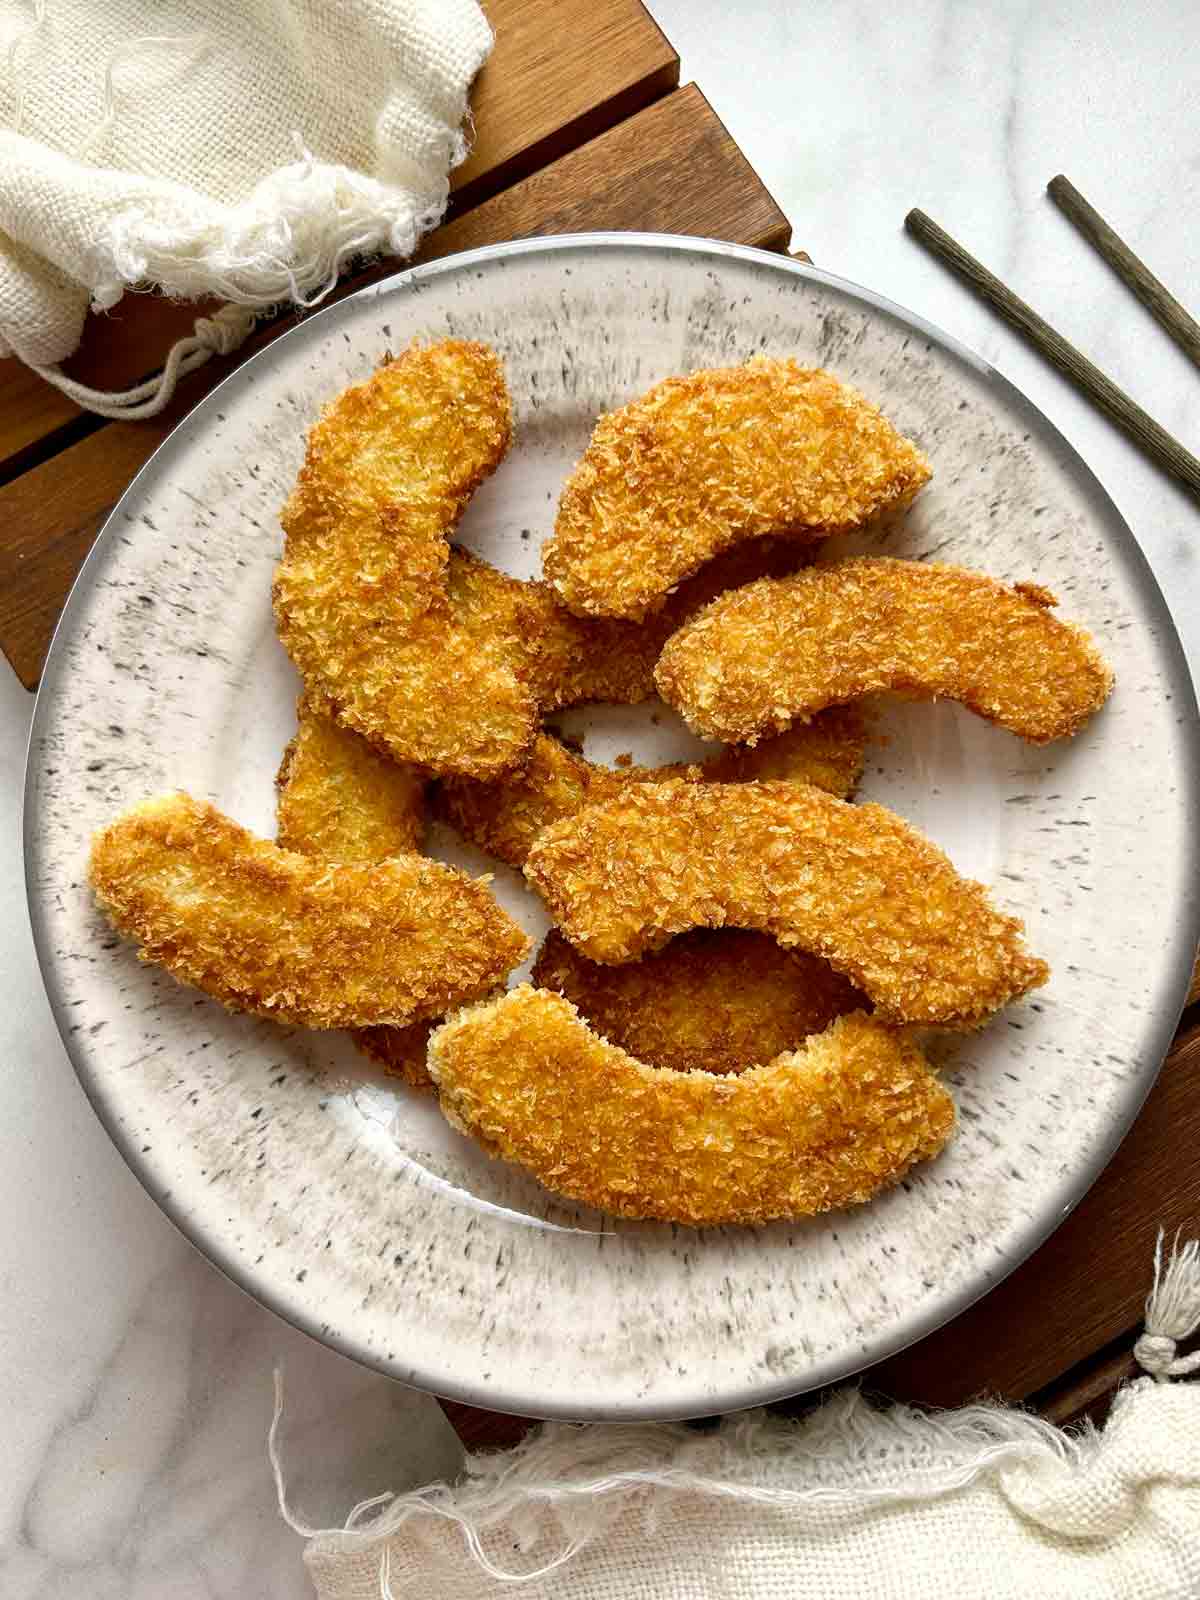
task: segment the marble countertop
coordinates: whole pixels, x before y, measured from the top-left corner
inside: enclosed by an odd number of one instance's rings
[[[733,8],[713,0],[650,0],[651,11],[794,225],[794,242],[820,265],[889,295],[972,346],[1029,394],[1091,463],[1128,520],[1160,580],[1194,665],[1200,662],[1200,511],[901,230],[906,210],[919,204],[1053,322],[1183,441],[1200,448],[1200,377],[1044,195],[1047,179],[1064,171],[1182,299],[1196,293],[1189,217],[1200,199],[1200,155],[1188,139],[1200,66],[1200,35],[1179,29],[1174,0],[1148,0],[1132,10],[1117,0],[1000,0],[987,7],[923,0],[895,9],[821,0],[790,8],[759,0]],[[283,1442],[298,1508],[312,1522],[339,1522],[360,1496],[454,1473],[461,1451],[434,1402],[358,1368],[289,1329],[230,1285],[177,1235],[125,1168],[77,1087],[42,992],[25,915],[19,846],[21,769],[32,701],[0,662],[0,902],[8,908],[0,941],[3,1159],[0,1163],[0,1358],[6,1378],[0,1513],[0,1591],[7,1600],[244,1600],[297,1600],[310,1593],[297,1539],[279,1520],[264,1450],[274,1365],[284,1364],[288,1399]]]

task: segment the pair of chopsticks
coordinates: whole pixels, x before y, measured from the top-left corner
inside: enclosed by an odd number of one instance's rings
[[[1155,461],[1200,499],[1200,462],[1093,363],[923,212],[914,208],[905,219],[907,231],[973,287],[997,312],[1016,328],[1093,403],[1121,427]],[[1051,197],[1196,365],[1200,366],[1200,324],[1194,319],[1064,176],[1058,175],[1047,185]]]

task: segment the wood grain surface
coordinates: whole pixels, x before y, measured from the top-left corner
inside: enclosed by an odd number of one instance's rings
[[[452,214],[476,204],[668,93],[679,81],[678,56],[638,0],[482,0],[496,36],[496,44],[471,93],[475,140],[469,159],[451,174]],[[81,348],[64,366],[70,375],[92,387],[119,391],[156,371],[173,341],[190,333],[196,317],[211,312],[219,302],[176,303],[151,295],[128,295],[111,313],[88,318]],[[0,360],[0,483],[44,457],[44,440],[53,448],[75,441],[81,409],[15,359]]]
[[[515,239],[534,235],[623,229],[714,237],[784,251],[790,239],[790,225],[698,88],[690,84],[471,212],[446,224],[433,235],[417,259],[424,260],[465,250],[496,239]]]
[[[585,229],[653,229],[673,233],[697,233],[768,248],[785,248],[790,234],[787,221],[698,90],[692,86],[676,92],[539,173],[443,227],[428,239],[422,261],[504,239]],[[217,381],[297,320],[288,316],[260,330],[235,356],[211,362],[185,381],[167,414],[151,421],[103,424],[0,488],[0,645],[26,688],[35,688],[52,634],[71,583],[109,511],[132,477],[183,414]],[[399,262],[384,261],[340,287],[336,299],[398,270]],[[644,160],[648,146],[658,151],[653,161]]]
[[[471,103],[477,135],[469,158],[452,175],[452,190],[470,206],[547,164],[672,89],[679,81],[679,58],[639,0],[521,0],[481,0],[496,35],[496,46],[474,85]]]

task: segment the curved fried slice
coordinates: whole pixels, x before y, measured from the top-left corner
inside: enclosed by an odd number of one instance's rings
[[[480,1141],[490,1153],[521,1165],[555,1193],[614,1214],[700,1226],[765,1223],[863,1203],[942,1147],[954,1123],[953,1103],[913,1041],[859,1013],[840,1018],[798,1050],[733,1078],[652,1068],[590,1031],[568,1000],[523,984],[501,998],[463,1011],[431,1035],[429,1064],[448,1120]]]
[[[95,836],[88,873],[97,898],[117,930],[137,942],[142,959],[161,964],[178,980],[201,989],[231,1008],[316,1028],[342,1028],[384,1023],[406,1024],[493,989],[525,955],[529,942],[478,880],[418,855],[400,856],[375,864],[339,864],[297,854],[255,837],[211,806],[176,791],[140,803]]]
[[[851,793],[861,776],[866,732],[857,714],[838,710],[752,748],[725,750],[699,766],[677,763],[654,768],[633,766],[617,770],[591,763],[548,734],[540,734],[525,765],[489,784],[463,778],[447,778],[433,791],[433,803],[439,814],[471,841],[513,867],[522,867],[535,837],[548,825],[572,816],[586,806],[619,796],[631,785],[669,781],[747,782],[761,777],[811,783],[843,797]]]
[[[425,776],[420,769],[384,757],[358,735],[342,727],[307,696],[297,706],[298,732],[285,751],[277,779],[277,842],[285,849],[340,862],[371,862],[420,850],[425,830]],[[432,1020],[400,1027],[378,1026],[352,1031],[355,1046],[393,1075],[421,1088],[431,1085],[426,1065],[426,1048]]]
[[[800,724],[754,746],[731,746],[701,764],[704,781],[734,783],[775,780],[808,783],[844,800],[854,793],[862,776],[867,738],[867,728],[857,708],[838,706],[804,724]]]
[[[390,1075],[401,1079],[412,1087],[428,1089],[432,1086],[427,1064],[427,1047],[431,1032],[444,1019],[440,1016],[429,1020],[410,1024],[404,1027],[378,1026],[355,1030],[352,1036],[357,1048]]]
[[[1050,615],[1056,597],[1032,584],[1007,586],[988,576],[952,566],[860,557],[757,583],[720,597],[671,637],[655,672],[659,691],[698,732],[713,738],[751,740],[837,704],[880,690],[953,699],[1037,745],[1074,734],[1107,699],[1114,677],[1085,632]]]
[[[796,950],[786,950],[764,934],[736,929],[702,930],[682,934],[657,952],[618,967],[589,961],[554,929],[546,937],[530,977],[535,986],[561,994],[573,1004],[596,1033],[649,1065],[677,1070],[728,1074],[766,1063],[828,1026],[836,1016],[864,1007],[863,995],[825,962]]]
[[[304,465],[281,517],[287,538],[273,588],[279,635],[309,688],[328,702],[339,719],[395,757],[439,770],[490,776],[515,763],[532,741],[538,721],[535,699],[508,666],[480,652],[470,631],[455,626],[446,589],[447,541],[475,488],[499,463],[510,441],[510,404],[498,358],[484,345],[449,340],[425,349],[413,348],[365,382],[341,393],[311,430]]]
[[[567,938],[594,961],[628,962],[690,927],[742,926],[769,933],[783,945],[821,955],[862,990],[885,1022],[971,1026],[1049,976],[1045,964],[1026,952],[1020,922],[993,909],[981,885],[958,876],[945,854],[904,821],[877,804],[850,805],[806,784],[710,785],[679,783],[635,786],[542,831],[529,852],[525,870]]]
[[[589,702],[637,703],[653,695],[653,670],[670,629],[648,629],[629,622],[577,618],[557,598],[548,583],[519,581],[458,547],[451,554],[448,578],[450,602],[456,622],[471,636],[481,657],[494,660],[498,670],[508,670],[527,688],[542,713]]]
[[[283,848],[336,861],[369,862],[421,850],[424,835],[426,775],[419,769],[383,756],[362,737],[339,725],[310,697],[301,697],[297,708],[298,732],[286,748],[277,777],[277,842]]]
[[[795,361],[758,357],[740,367],[702,371],[661,383],[633,403],[600,418],[587,449],[563,490],[554,533],[543,548],[543,570],[572,611],[637,619],[658,608],[672,585],[735,542],[776,534],[813,542],[857,526],[883,510],[907,504],[931,475],[924,457],[857,391],[821,370],[801,368]]]
[[[576,616],[564,606],[548,583],[522,581],[502,572],[463,548],[452,548],[447,575],[449,599],[455,623],[469,632],[481,654],[488,654],[499,670],[507,669],[530,690],[543,714],[589,702],[635,704],[654,696],[654,669],[666,639],[690,616],[721,593],[767,575],[781,576],[796,570],[806,552],[787,541],[766,539],[730,549],[678,587],[661,611],[643,623]]]

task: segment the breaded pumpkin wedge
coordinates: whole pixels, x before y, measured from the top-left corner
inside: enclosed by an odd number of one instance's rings
[[[1037,745],[1075,734],[1104,703],[1114,677],[1085,630],[1054,617],[1055,596],[1032,584],[1005,585],[986,575],[958,567],[882,558],[860,558],[811,568],[786,578],[761,580],[717,598],[669,639],[655,672],[659,691],[696,731],[708,737],[750,742],[870,693],[889,690],[919,698],[949,698]]]
[[[454,1125],[479,1140],[490,1153],[525,1168],[553,1193],[615,1215],[702,1227],[795,1218],[863,1203],[941,1149],[954,1125],[954,1105],[911,1038],[858,1012],[838,1019],[795,1051],[732,1077],[651,1067],[594,1033],[565,998],[523,984],[500,998],[461,1011],[431,1035],[429,1062],[443,1111]]]
[[[273,585],[279,635],[309,689],[327,703],[339,720],[400,761],[483,777],[506,770],[529,748],[538,724],[537,700],[508,663],[480,650],[473,632],[455,625],[447,590],[448,540],[475,489],[497,466],[509,446],[511,404],[498,358],[483,344],[449,340],[424,348],[415,347],[333,401],[310,431],[304,464],[282,515],[286,543]]]
[[[677,588],[661,611],[643,622],[575,616],[561,601],[549,583],[518,580],[458,546],[452,549],[446,575],[453,623],[469,632],[481,656],[492,660],[498,670],[508,670],[529,689],[543,714],[586,703],[635,704],[655,696],[654,670],[665,641],[689,617],[721,593],[765,576],[778,576],[794,571],[806,559],[804,550],[787,541],[766,539],[729,550]]]
[[[302,697],[297,709],[298,733],[286,749],[277,778],[277,842],[286,849],[340,862],[371,862],[420,850],[425,832],[425,774],[418,768],[391,760],[350,730],[339,725],[309,697]],[[400,1027],[376,1026],[351,1032],[356,1046],[389,1073],[417,1087],[429,1087],[425,1053],[432,1020]]]
[[[726,1074],[765,1064],[827,1026],[837,1016],[866,1006],[862,995],[826,962],[798,950],[786,950],[764,933],[728,928],[682,933],[662,949],[626,964],[612,965],[589,961],[555,929],[547,935],[533,968],[531,982],[568,998],[595,1032],[651,1066]]]
[[[1048,968],[1025,948],[1021,923],[994,908],[981,884],[960,877],[944,853],[904,820],[877,804],[847,804],[810,785],[770,782],[729,785],[676,783],[638,785],[542,830],[532,845],[524,869],[566,937],[594,961],[630,962],[691,927],[747,927],[769,934],[784,946],[821,956],[865,993],[883,1022],[975,1027],[1006,1003],[1047,980]]]
[[[419,852],[424,840],[426,775],[421,769],[389,759],[356,733],[338,724],[315,698],[303,696],[297,706],[297,734],[287,746],[277,776],[277,841],[283,848],[340,861],[371,862],[393,855]]]
[[[640,619],[661,606],[674,585],[731,545],[773,534],[811,543],[860,526],[881,512],[906,505],[931,476],[927,460],[865,397],[824,370],[804,368],[793,360],[759,356],[738,367],[706,370],[667,379],[633,402],[600,418],[587,449],[563,489],[553,535],[543,547],[543,570],[569,608],[582,614]]]
[[[419,1021],[494,989],[529,950],[527,937],[500,908],[483,882],[419,855],[397,856],[374,864],[339,864],[289,851],[256,837],[210,805],[174,791],[139,803],[94,837],[88,873],[97,900],[117,930],[137,944],[140,956],[232,1008],[311,1028],[348,1028]]]
[[[513,867],[522,867],[532,843],[544,827],[571,816],[589,804],[616,797],[632,784],[678,780],[692,782],[744,782],[765,778],[812,783],[843,798],[852,793],[862,773],[866,736],[863,724],[854,712],[836,711],[756,747],[730,748],[699,764],[676,763],[654,768],[637,766],[615,769],[592,763],[549,734],[539,734],[527,761],[519,768],[490,783],[450,777],[433,789],[432,804],[438,813],[468,839]]]

